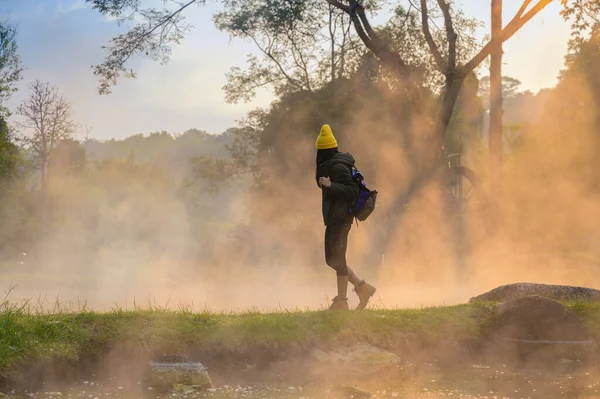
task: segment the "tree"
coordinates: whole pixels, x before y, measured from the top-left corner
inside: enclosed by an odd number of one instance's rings
[[[502,30],[502,0],[492,0],[491,5],[491,36],[492,40],[495,44],[490,56],[490,113],[489,136],[490,166],[490,171],[492,183],[492,187],[497,189],[500,184],[503,152],[502,147],[502,130],[503,107],[502,103],[503,99],[502,92],[502,58],[503,54],[502,41],[498,40]]]
[[[18,52],[16,38],[17,30],[7,22],[0,22],[0,188],[4,191],[4,184],[14,179],[16,175],[18,162],[19,151],[6,119],[10,114],[9,110],[6,108],[5,103],[17,89],[16,84],[21,78],[21,74],[23,70]]]
[[[134,26],[125,33],[114,38],[108,48],[109,54],[103,63],[95,67],[95,73],[100,79],[100,93],[108,93],[121,74],[132,76],[133,72],[127,72],[126,63],[133,55],[141,54],[164,62],[168,60],[170,45],[178,43],[190,26],[184,19],[183,12],[193,4],[203,4],[205,0],[192,0],[184,3],[167,0],[163,9],[143,8],[141,0],[87,0],[98,11],[123,20],[125,15],[135,15],[141,18],[141,22]],[[444,0],[437,0],[435,10],[431,8],[432,0],[420,0],[420,10],[422,30],[437,69],[444,76],[444,84],[441,92],[440,105],[435,112],[433,131],[435,143],[440,144],[448,126],[463,81],[490,55],[497,42],[488,41],[471,59],[461,60],[457,44],[461,39],[456,30],[454,5]],[[405,57],[394,48],[394,43],[390,43],[381,32],[371,26],[367,13],[367,7],[378,3],[374,1],[363,4],[356,0],[300,0],[292,1],[269,1],[279,13],[266,15],[267,28],[280,29],[282,25],[288,25],[305,21],[304,17],[315,8],[319,9],[324,2],[347,15],[364,46],[393,71],[409,95],[417,102],[420,98],[420,90],[412,75],[412,69]],[[522,5],[516,14],[497,36],[496,41],[505,42],[553,0],[523,0]],[[229,0],[223,2],[228,9],[239,8],[244,11],[240,16],[244,17],[268,2]],[[444,24],[444,35],[436,38],[431,27],[435,16],[440,14]],[[246,18],[234,20],[248,32],[257,26],[245,26]],[[297,38],[305,32],[293,31]],[[425,109],[425,113],[429,114],[433,111]],[[561,0],[565,6],[567,0]]]
[[[249,67],[245,71],[235,66],[227,76],[228,84],[224,87],[228,101],[249,100],[257,87],[272,86],[278,98],[285,93],[304,90],[314,92],[338,79],[351,77],[364,63],[368,50],[360,42],[358,37],[350,34],[351,22],[349,16],[336,8],[323,2],[313,2],[311,7],[295,11],[299,16],[295,18],[276,17],[285,11],[279,3],[261,0],[255,0],[230,7],[216,17],[219,28],[228,32],[231,36],[249,39],[262,51],[264,57],[249,57]],[[411,5],[406,8],[400,4],[394,11],[391,19],[381,29],[381,36],[392,45],[393,49],[402,55],[410,66],[415,80],[422,86],[437,92],[443,84],[443,78],[436,69],[430,67],[434,62],[428,52],[426,40],[421,30],[418,11]],[[478,21],[464,17],[459,11],[453,14],[456,30],[461,39],[458,44],[460,57],[467,58],[474,55],[477,44],[474,38]],[[382,71],[377,76],[398,87],[399,80],[387,71]],[[440,29],[431,29],[435,37],[441,37]],[[380,62],[374,68],[381,68]]]
[[[600,1],[596,0],[572,0],[570,7],[565,7],[561,13],[566,20],[571,21],[572,36],[569,45],[569,49],[573,52],[577,52],[581,46],[588,42],[588,38],[594,34],[599,28],[600,22],[599,18],[600,12]],[[564,6],[567,4],[567,0],[561,0]]]
[[[17,83],[22,77],[23,70],[16,40],[17,34],[16,28],[4,20],[0,25],[0,200],[1,204],[0,211],[0,258],[6,258],[13,255],[18,246],[25,245],[27,235],[22,233],[27,232],[27,213],[24,206],[25,200],[20,194],[19,183],[22,179],[25,163],[14,134],[14,128],[7,123],[7,118],[12,114],[5,104],[17,90]]]
[[[331,81],[347,76],[351,62],[362,54],[350,37],[350,21],[341,12],[324,2],[313,4],[306,2],[266,2],[262,0],[245,1],[225,1],[225,10],[215,15],[215,21],[218,28],[234,37],[252,41],[261,53],[263,57],[249,56],[247,69],[243,70],[234,66],[227,75],[228,84],[224,87],[228,101],[235,102],[241,99],[248,101],[254,94],[256,88],[270,86],[279,97],[286,92],[303,90],[314,91]]]
[[[600,104],[600,78],[597,72],[600,67],[600,24],[594,28],[590,38],[584,41],[578,42],[566,58],[566,68],[560,73],[559,82],[555,90],[560,93],[553,95],[561,100],[555,100],[561,104],[552,109],[552,112],[571,116],[573,118],[585,111],[589,114],[593,115],[597,132],[600,125],[600,112],[597,111]]]
[[[14,181],[16,177],[20,153],[19,149],[11,135],[7,124],[4,120],[0,119],[0,193],[6,192],[8,185]]]
[[[70,115],[71,109],[70,103],[60,94],[57,88],[49,84],[36,80],[29,87],[31,92],[28,98],[18,106],[17,112],[23,119],[19,126],[23,130],[27,132],[23,139],[31,153],[40,171],[40,178],[42,198],[42,226],[45,227],[47,215],[48,187],[49,177],[48,168],[51,155],[61,140],[70,139],[75,128],[75,124],[72,120]]]
[[[16,43],[17,30],[7,22],[0,22],[0,120],[7,118],[10,114],[4,103],[11,97],[13,93],[17,91],[17,83],[22,77],[22,73],[23,69],[18,51],[17,41]]]
[[[86,160],[86,152],[84,147],[77,141],[69,138],[60,140],[53,150],[49,158],[48,171],[57,172],[68,175],[76,175],[81,173],[85,170]]]
[[[241,127],[227,130],[224,134],[231,137],[230,141],[224,146],[230,156],[220,157],[215,153],[192,158],[192,178],[190,184],[201,181],[205,183],[209,192],[215,193],[232,179],[248,175],[253,177],[255,186],[260,184],[261,172],[259,161],[262,147],[265,141],[263,136],[266,120],[268,114],[262,110],[254,110],[240,122]]]
[[[465,82],[457,99],[456,108],[444,139],[444,155],[456,154],[457,153],[464,154],[466,149],[469,144],[473,144],[476,140],[481,139],[483,130],[485,110],[482,99],[478,94],[478,90],[479,82],[473,73]]]

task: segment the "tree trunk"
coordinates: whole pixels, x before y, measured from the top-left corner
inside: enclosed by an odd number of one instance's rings
[[[454,110],[462,85],[464,78],[455,76],[450,76],[446,78],[446,89],[443,95],[438,124],[438,130],[436,134],[440,139],[443,143],[444,138],[453,114]]]
[[[49,144],[45,130],[44,121],[42,118],[40,125],[41,150],[40,155],[41,164],[40,168],[41,196],[41,205],[40,223],[42,234],[45,234],[47,230],[48,208],[48,191],[47,182],[48,162]],[[40,103],[40,115],[44,115],[44,111]]]
[[[47,158],[43,155],[40,173],[41,191],[41,207],[40,222],[42,233],[45,233],[47,229],[48,209],[48,182],[47,178],[48,168]]]
[[[503,148],[502,137],[503,123],[502,70],[502,57],[503,53],[502,42],[498,40],[495,44],[491,52],[490,75],[490,109],[489,132],[490,168],[492,190],[497,190],[500,188],[502,176],[502,166]],[[502,29],[502,0],[492,0],[492,12],[491,16],[492,38],[492,43],[500,36]]]
[[[331,44],[331,81],[333,82],[335,79],[335,38],[334,25],[333,27],[334,21],[334,7],[330,4],[329,11],[329,29]]]
[[[351,25],[351,23],[349,20],[349,24],[348,29],[345,28],[344,19],[343,17],[341,20],[341,25],[343,34],[343,38],[341,47],[340,52],[340,66],[338,70],[338,79],[342,79],[344,77],[346,49],[346,45],[349,34],[349,29]]]

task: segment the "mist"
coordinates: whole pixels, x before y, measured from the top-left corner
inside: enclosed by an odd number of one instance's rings
[[[13,301],[29,300],[45,308],[58,302],[70,310],[154,307],[223,311],[302,309],[325,309],[335,294],[335,272],[325,265],[320,191],[314,179],[316,137],[322,124],[330,124],[342,150],[352,153],[370,188],[379,190],[377,209],[368,220],[351,228],[347,260],[357,274],[379,288],[371,307],[394,308],[463,303],[474,296],[502,284],[525,281],[599,287],[600,235],[596,223],[600,216],[600,178],[595,166],[600,153],[596,54],[583,46],[571,50],[555,87],[535,93],[523,91],[517,75],[505,92],[503,178],[500,187],[490,182],[488,144],[489,93],[481,89],[486,67],[474,70],[465,80],[441,143],[436,141],[435,120],[444,86],[418,24],[402,27],[399,13],[384,26],[397,41],[393,50],[412,64],[422,99],[417,102],[406,92],[406,82],[341,29],[337,34],[344,44],[331,54],[322,42],[302,47],[290,40],[278,43],[281,71],[271,69],[273,60],[265,55],[253,61],[264,68],[230,69],[224,91],[228,102],[239,103],[255,94],[253,85],[270,72],[271,84],[274,99],[270,106],[250,112],[222,134],[205,133],[200,123],[183,132],[148,132],[109,140],[73,135],[39,158],[25,140],[32,133],[20,125],[10,126],[10,141],[15,141],[15,166],[2,182],[0,200],[0,285]],[[477,53],[479,20],[462,16],[455,21],[460,34],[459,63]],[[462,178],[466,200],[457,203],[445,178],[448,164],[457,161],[479,178],[475,188]],[[221,28],[234,37],[241,34],[231,22],[240,10],[233,8],[220,16]],[[286,50],[305,52],[311,68],[291,62]],[[75,109],[93,108],[86,96],[73,96]],[[428,165],[437,164],[436,172],[424,179],[419,173]],[[591,47],[597,45],[597,32],[584,42]],[[258,32],[260,43],[270,32]],[[522,75],[531,73],[523,64]],[[27,89],[18,94],[26,99]]]
[[[274,136],[270,150],[259,154],[262,184],[255,185],[251,176],[234,176],[211,190],[206,176],[195,177],[191,159],[205,155],[230,160],[226,145],[233,141],[231,131],[218,137],[195,131],[173,137],[165,133],[116,141],[79,143],[87,158],[77,171],[57,167],[51,171],[52,224],[49,232],[32,240],[5,232],[2,284],[13,300],[31,298],[50,307],[57,299],[66,306],[101,309],[155,306],[174,308],[183,306],[201,310],[228,311],[324,308],[334,293],[334,272],[324,264],[320,192],[314,181],[314,130],[304,130],[299,138],[293,122]],[[342,151],[351,151],[367,178],[367,183],[379,191],[378,208],[370,219],[351,228],[348,264],[380,290],[371,305],[388,308],[461,303],[478,294],[499,285],[521,281],[598,286],[599,236],[595,221],[599,218],[598,176],[593,166],[599,150],[594,98],[585,79],[577,75],[563,80],[544,101],[542,115],[520,132],[519,143],[505,155],[503,191],[491,194],[484,174],[474,211],[463,212],[464,236],[457,236],[452,215],[445,211],[439,186],[425,184],[411,197],[408,211],[398,214],[394,201],[407,186],[412,172],[404,149],[395,114],[380,115],[379,102],[362,99],[361,113],[343,125],[332,125]],[[481,130],[465,144],[462,165],[480,171],[487,161]],[[27,214],[22,220],[32,224],[38,209],[25,190],[16,206]],[[23,225],[3,224],[2,230],[24,229]],[[477,243],[463,251],[456,247],[472,241]],[[298,118],[310,118],[309,111]]]

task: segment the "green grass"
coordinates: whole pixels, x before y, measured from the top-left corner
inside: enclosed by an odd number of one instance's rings
[[[57,307],[50,312],[42,313],[31,311],[29,307],[5,304],[0,310],[0,372],[7,371],[20,364],[42,361],[57,358],[75,359],[87,356],[102,355],[110,347],[116,344],[131,343],[153,351],[166,350],[174,352],[183,352],[189,348],[246,352],[253,349],[279,349],[307,348],[322,342],[357,340],[383,345],[391,345],[400,340],[412,340],[416,337],[425,342],[433,342],[443,339],[451,334],[457,337],[475,337],[478,333],[478,325],[474,313],[479,312],[475,307],[464,305],[460,306],[411,310],[385,310],[354,312],[286,312],[268,313],[250,312],[238,314],[193,313],[183,309],[179,311],[151,310],[115,311],[104,313],[85,311],[75,313],[62,311]]]
[[[253,350],[268,350],[279,351],[288,349],[309,348],[322,343],[362,341],[385,347],[392,347],[398,344],[421,345],[433,345],[449,340],[477,340],[481,329],[491,317],[490,307],[484,304],[461,305],[448,307],[396,310],[376,310],[345,312],[286,312],[268,313],[250,312],[238,314],[214,313],[195,313],[185,309],[170,311],[158,309],[125,311],[120,310],[104,313],[97,313],[83,309],[78,312],[63,311],[56,305],[52,310],[44,312],[33,311],[28,304],[18,306],[5,303],[0,308],[0,373],[7,372],[20,365],[55,359],[76,359],[89,356],[101,356],[117,345],[133,345],[151,351],[166,351],[184,353],[190,349],[236,353],[247,353]],[[573,303],[566,305],[584,321],[600,337],[600,304]]]
[[[575,301],[577,302],[564,303],[567,309],[574,313],[594,335],[595,335],[596,339],[600,339],[600,303],[596,302],[591,302]]]

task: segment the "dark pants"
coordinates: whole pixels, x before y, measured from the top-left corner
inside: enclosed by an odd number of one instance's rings
[[[327,226],[325,232],[325,257],[327,265],[335,270],[338,276],[348,276],[348,269],[346,261],[346,252],[349,232],[351,228],[351,223],[349,224],[339,224]]]

